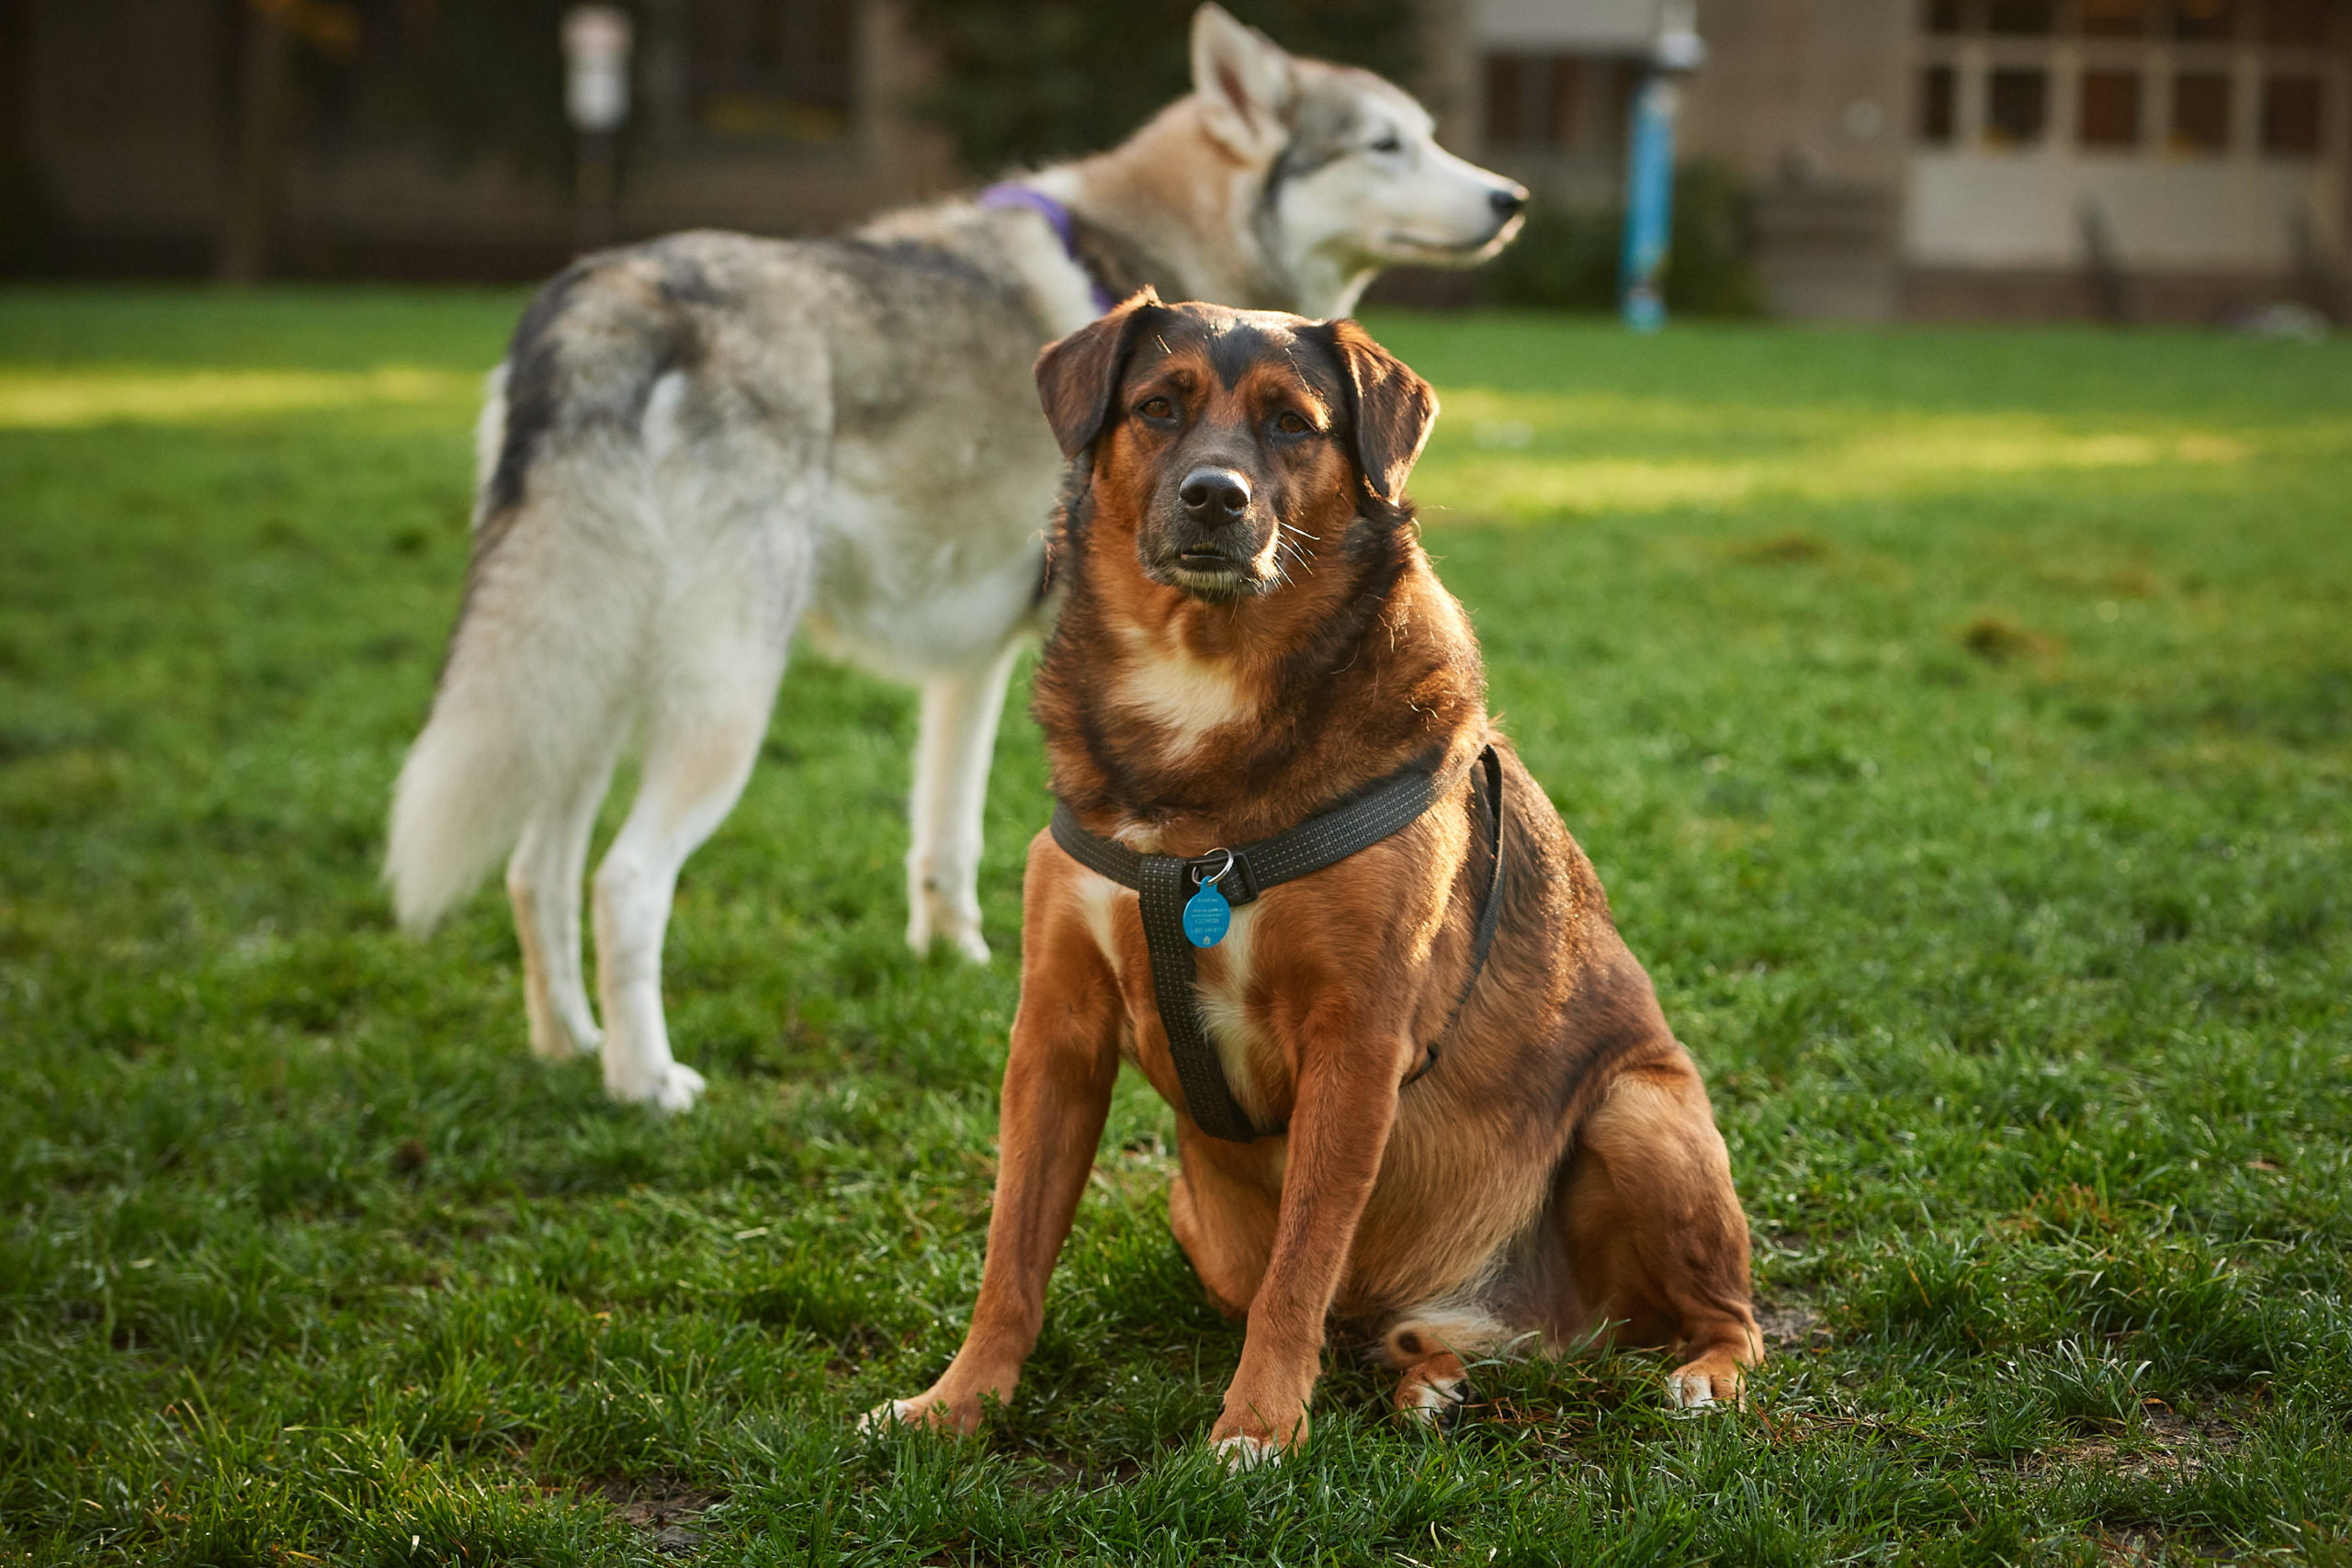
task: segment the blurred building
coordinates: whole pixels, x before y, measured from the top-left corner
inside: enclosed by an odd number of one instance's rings
[[[1683,149],[1732,167],[1750,190],[1748,234],[1771,305],[1791,316],[1836,318],[2122,315],[2199,320],[2255,300],[2297,298],[2345,314],[2344,262],[2352,243],[2352,0],[1699,0],[1709,61],[1689,84]],[[300,21],[334,14],[334,0],[0,0],[0,261],[85,274],[199,275],[210,269],[267,117],[254,111],[256,7]],[[962,182],[945,142],[910,111],[926,65],[893,0],[637,0],[636,107],[613,226],[623,235],[710,224],[777,233],[822,230]],[[267,181],[273,268],[306,276],[527,277],[559,265],[579,239],[566,155],[468,157],[400,109],[397,61],[341,75],[340,98],[310,97]],[[1421,0],[1429,45],[1423,91],[1455,145],[1563,202],[1602,207],[1619,188],[1628,107],[1657,25],[1657,0]],[[555,95],[553,0],[503,0],[546,40],[541,73],[481,91]],[[380,0],[423,37],[434,24],[435,0]],[[304,56],[334,48],[322,31],[284,69],[300,82]]]
[[[1688,88],[1684,150],[1730,164],[1749,183],[1753,245],[1772,307],[1793,316],[1841,318],[2115,315],[2200,320],[2259,299],[2297,299],[2345,314],[2343,272],[2352,222],[2352,4],[2345,0],[1699,0],[1699,25],[1711,53]],[[1476,126],[1489,161],[1567,200],[1602,199],[1615,187],[1629,102],[1656,20],[1657,0],[1475,0]]]
[[[46,267],[79,275],[201,276],[212,270],[257,112],[255,77],[276,69],[291,77],[283,149],[271,179],[271,271],[292,276],[514,279],[541,276],[564,263],[579,239],[567,141],[514,151],[511,133],[482,152],[483,125],[503,128],[511,97],[531,96],[548,119],[563,96],[558,36],[562,0],[497,0],[467,12],[481,39],[444,37],[460,8],[426,0],[390,0],[368,8],[382,47],[352,61],[320,27],[363,12],[341,0],[0,0],[0,164],[28,171],[49,238]],[[612,230],[626,236],[704,225],[777,232],[824,231],[959,183],[945,143],[904,112],[919,62],[888,0],[635,0],[634,102]],[[492,81],[456,80],[457,102],[405,102],[402,50],[477,46]],[[289,18],[293,44],[281,63],[257,58],[265,11]]]

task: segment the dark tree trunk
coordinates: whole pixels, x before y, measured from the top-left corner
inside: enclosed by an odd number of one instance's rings
[[[245,11],[246,45],[241,85],[242,113],[237,165],[215,275],[221,283],[238,286],[258,283],[266,270],[292,110],[292,40],[285,28],[257,6]]]

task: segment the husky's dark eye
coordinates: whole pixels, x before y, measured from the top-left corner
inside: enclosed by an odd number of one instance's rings
[[[1370,151],[1382,153],[1392,153],[1403,151],[1403,143],[1400,138],[1393,131],[1385,134],[1371,144]]]
[[[1146,418],[1157,421],[1172,418],[1174,412],[1171,402],[1166,397],[1154,397],[1140,403],[1136,412]]]
[[[1293,411],[1285,411],[1277,416],[1274,422],[1274,430],[1283,434],[1295,436],[1308,433],[1313,427],[1302,415]]]

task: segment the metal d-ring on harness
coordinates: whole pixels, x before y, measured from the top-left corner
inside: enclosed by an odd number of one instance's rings
[[[1417,821],[1437,801],[1437,780],[1426,770],[1412,768],[1384,779],[1334,807],[1270,840],[1190,858],[1142,854],[1083,829],[1068,807],[1057,803],[1050,829],[1057,844],[1087,868],[1138,892],[1158,1007],[1188,1110],[1203,1131],[1226,1142],[1247,1143],[1284,1130],[1257,1128],[1234,1098],[1200,1013],[1185,907],[1205,886],[1223,896],[1221,903],[1247,904],[1270,888],[1336,863]],[[1480,795],[1493,870],[1477,921],[1467,975],[1451,1014],[1408,1085],[1427,1073],[1481,974],[1498,925],[1504,881],[1502,769],[1491,745],[1476,760],[1486,787]],[[1223,933],[1223,924],[1209,911],[1216,931],[1202,945],[1212,945]]]

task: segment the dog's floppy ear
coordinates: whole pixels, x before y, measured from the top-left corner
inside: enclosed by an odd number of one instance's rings
[[[1132,341],[1139,323],[1161,308],[1157,293],[1148,285],[1104,316],[1048,345],[1038,355],[1034,372],[1044,411],[1065,458],[1073,458],[1091,446],[1107,421]]]
[[[1358,465],[1367,488],[1381,501],[1394,506],[1403,503],[1405,483],[1426,443],[1438,413],[1438,399],[1428,382],[1377,344],[1355,321],[1343,319],[1330,324],[1331,336],[1349,389]]]
[[[1269,163],[1278,154],[1289,137],[1287,121],[1296,96],[1296,76],[1291,57],[1264,34],[1242,24],[1212,0],[1195,10],[1190,35],[1193,90],[1200,101],[1204,127],[1212,137],[1247,163]]]

